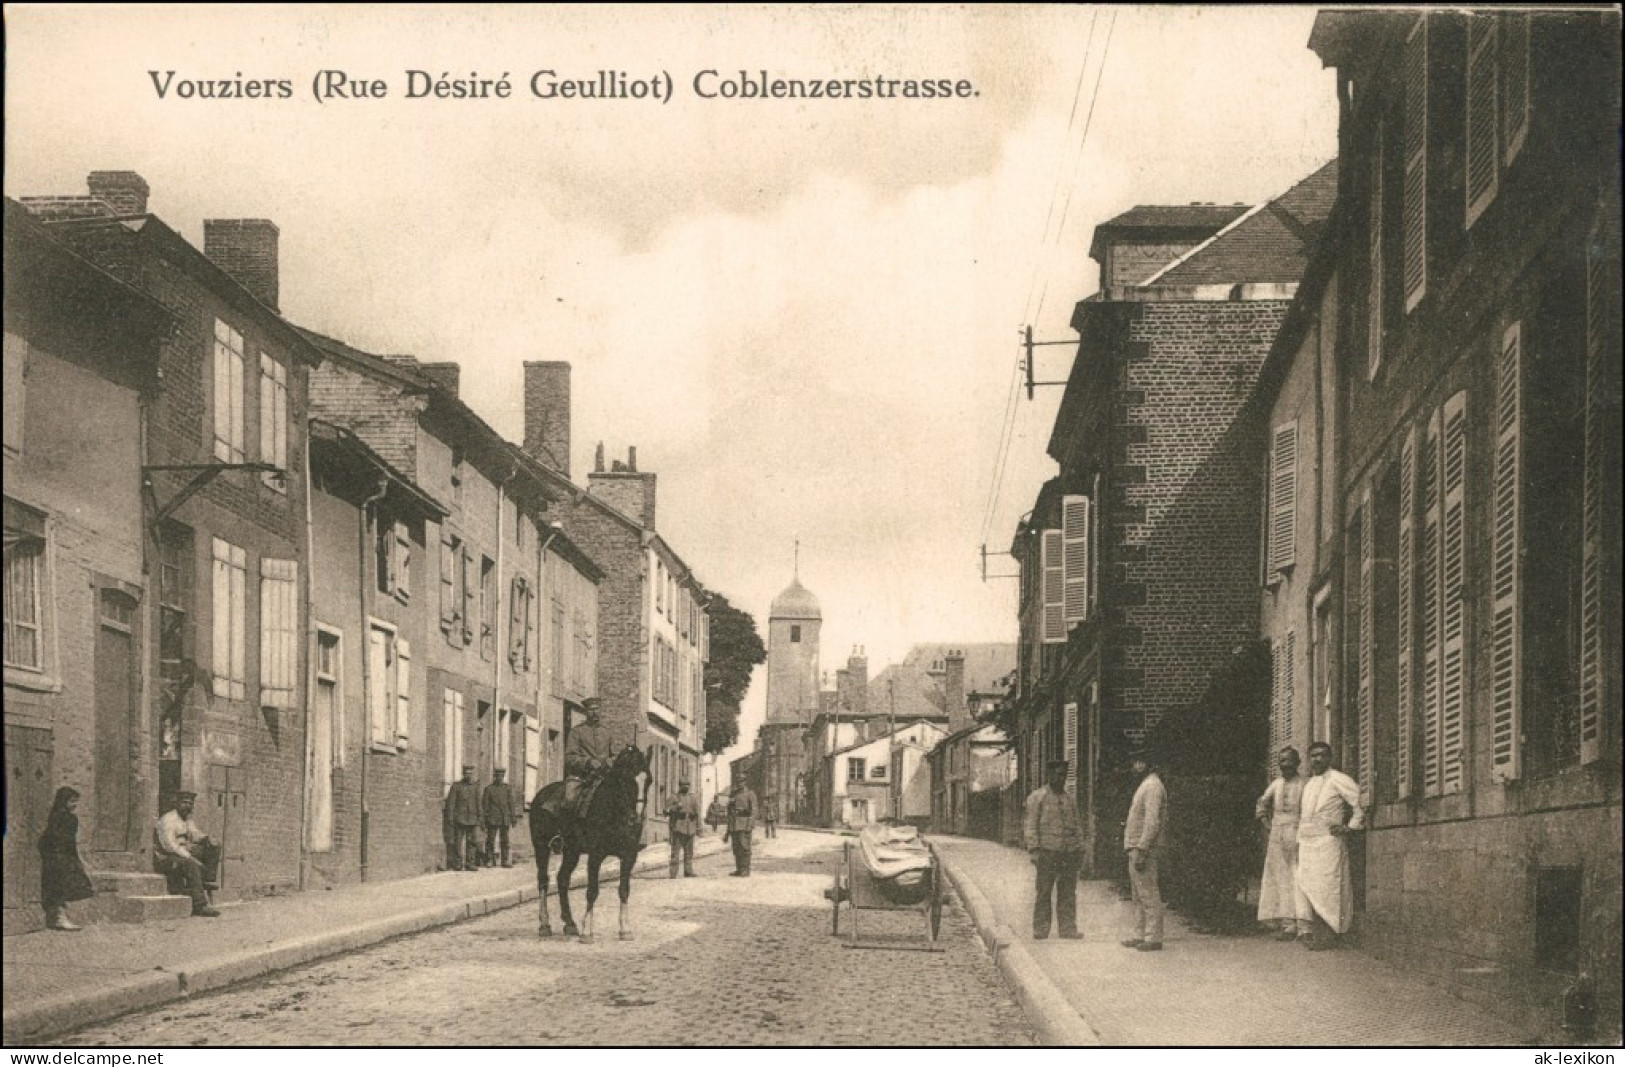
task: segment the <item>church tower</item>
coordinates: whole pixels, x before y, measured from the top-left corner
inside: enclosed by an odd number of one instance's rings
[[[817,598],[800,583],[798,577],[772,601],[768,622],[766,723],[770,725],[785,723],[810,723],[816,714],[819,696],[819,649],[821,613]]]

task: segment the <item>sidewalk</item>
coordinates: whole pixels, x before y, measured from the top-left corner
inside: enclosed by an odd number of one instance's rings
[[[88,926],[76,933],[41,931],[3,939],[3,1028],[5,1045],[34,1043],[64,1031],[407,934],[536,901],[535,864],[521,866],[465,872],[447,872],[222,905],[221,918]],[[598,930],[614,937],[616,860],[610,858],[603,867]],[[662,843],[644,848],[637,871],[665,870],[668,848]],[[726,851],[719,837],[710,834],[696,842],[696,858]],[[585,862],[575,872],[573,887],[585,888]],[[578,920],[586,905],[579,892],[572,901]],[[556,902],[549,903],[555,931],[560,921]]]
[[[1111,1046],[1491,1046],[1531,1044],[1537,1036],[1519,1031],[1490,1011],[1457,998],[1447,990],[1354,950],[1315,953],[1265,937],[1224,937],[1192,934],[1177,914],[1167,913],[1164,952],[1147,954],[1124,949],[1118,942],[1131,934],[1134,908],[1102,880],[1078,883],[1079,941],[1031,939],[1032,867],[1024,852],[983,840],[933,835],[931,840],[962,900],[1042,1037],[1051,1044],[1101,1044]]]

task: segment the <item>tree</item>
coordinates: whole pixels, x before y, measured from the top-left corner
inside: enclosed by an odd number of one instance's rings
[[[710,624],[710,661],[705,665],[704,680],[706,696],[706,729],[703,752],[717,754],[731,746],[738,738],[740,705],[748,688],[754,667],[766,661],[766,651],[752,616],[736,608],[721,593],[711,593],[708,608]]]

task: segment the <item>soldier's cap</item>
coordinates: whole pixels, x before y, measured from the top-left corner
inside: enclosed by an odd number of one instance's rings
[[[1062,759],[1053,759],[1046,762],[1046,769],[1050,771],[1059,770],[1066,771],[1069,767],[1069,761]]]
[[[501,776],[505,775],[505,768],[496,768],[492,770],[493,776]]]

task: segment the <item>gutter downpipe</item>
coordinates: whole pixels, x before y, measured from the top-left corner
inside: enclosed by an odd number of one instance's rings
[[[387,493],[389,482],[387,477],[381,476],[377,490],[363,501],[359,510],[358,569],[360,603],[363,621],[362,672],[364,702],[368,717],[368,730],[364,731],[361,755],[359,861],[360,879],[364,883],[369,880],[370,856],[370,814],[368,784],[372,740],[368,733],[371,727],[370,709],[375,680],[371,678],[370,627],[369,583],[367,571],[369,516],[375,506]]]

